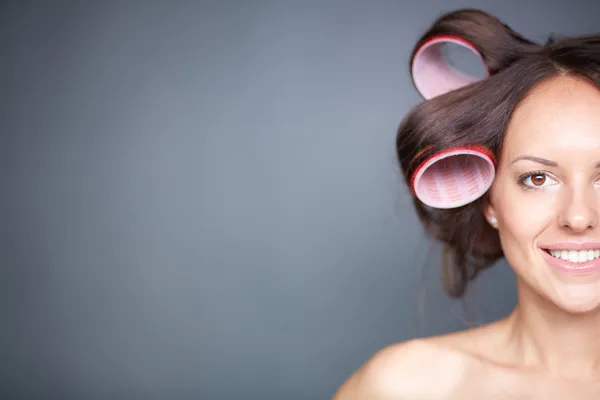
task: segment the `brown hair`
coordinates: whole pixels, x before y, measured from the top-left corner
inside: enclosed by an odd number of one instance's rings
[[[600,86],[600,35],[581,36],[550,39],[542,46],[524,38],[496,18],[480,10],[464,9],[440,16],[417,43],[411,56],[411,61],[419,47],[431,38],[442,35],[458,36],[470,42],[480,52],[490,74],[487,78],[420,103],[410,110],[400,124],[396,138],[397,157],[407,185],[415,169],[425,160],[442,150],[473,145],[484,145],[499,159],[505,130],[514,109],[524,96],[538,83],[559,74],[581,76]],[[462,297],[468,284],[481,271],[503,256],[497,231],[488,224],[483,214],[486,195],[469,204],[455,209],[437,209],[429,207],[414,197],[413,201],[417,214],[429,235],[445,244],[444,265],[444,284],[450,297]]]

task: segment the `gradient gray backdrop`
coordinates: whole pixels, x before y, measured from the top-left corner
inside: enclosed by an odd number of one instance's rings
[[[493,13],[531,39],[544,41],[550,33],[575,34],[599,31],[600,1],[501,1],[214,1],[1,2],[0,9],[0,146],[1,152],[0,399],[327,399],[355,369],[380,347],[416,336],[448,332],[466,327],[461,303],[448,301],[439,287],[439,247],[425,239],[396,166],[394,150],[395,131],[403,115],[421,99],[411,85],[406,63],[413,44],[439,13],[468,5]],[[484,274],[466,300],[468,315],[482,322],[508,314],[515,302],[512,272],[503,261]]]

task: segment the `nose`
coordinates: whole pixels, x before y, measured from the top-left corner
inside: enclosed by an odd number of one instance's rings
[[[567,228],[575,232],[582,232],[588,229],[596,227],[598,223],[598,201],[600,194],[600,189],[596,188],[581,190],[571,190],[563,200],[563,206],[559,218],[559,222],[562,227]]]

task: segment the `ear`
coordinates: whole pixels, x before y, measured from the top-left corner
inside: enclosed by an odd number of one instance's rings
[[[497,229],[498,225],[498,219],[496,210],[490,198],[490,196],[486,196],[486,199],[484,205],[484,215],[486,219],[488,222],[492,227]]]

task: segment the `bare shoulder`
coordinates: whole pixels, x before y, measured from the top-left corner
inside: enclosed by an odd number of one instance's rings
[[[331,400],[351,400],[358,399],[363,400],[376,399],[380,400],[425,399],[448,398],[461,387],[473,366],[473,359],[467,355],[446,345],[441,344],[437,338],[417,339],[391,345],[378,351],[357,370],[342,386]]]

